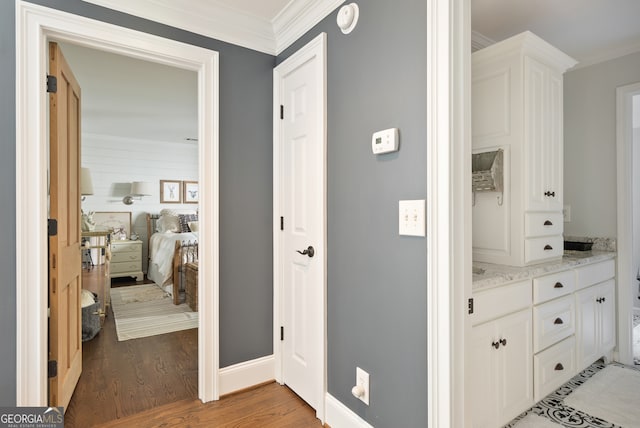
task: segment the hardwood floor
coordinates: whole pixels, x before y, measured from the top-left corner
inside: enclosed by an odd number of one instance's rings
[[[99,427],[139,427],[143,428],[160,427],[175,427],[258,428],[291,428],[322,427],[321,422],[315,418],[315,411],[296,395],[285,387],[274,382],[259,387],[225,397],[219,401],[203,404],[198,399],[183,400],[127,418],[107,423]]]
[[[224,397],[218,402],[203,404],[197,399],[197,329],[188,330],[151,337],[118,342],[113,314],[110,308],[101,332],[94,339],[83,343],[83,367],[81,376],[65,415],[65,428],[82,428],[99,426],[116,427],[269,427],[322,427],[320,421],[315,418],[315,411],[286,387],[272,383]]]

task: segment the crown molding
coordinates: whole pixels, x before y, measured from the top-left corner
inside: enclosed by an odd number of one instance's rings
[[[188,10],[183,2],[175,0],[83,0],[83,1],[178,28],[246,48],[273,55],[278,55],[344,2],[346,0],[291,0],[283,10],[271,21],[216,3],[190,2]]]
[[[471,31],[471,44],[472,52],[485,48],[495,43],[494,40],[476,31]]]
[[[182,2],[172,0],[83,0],[83,1],[175,27],[222,41],[272,55],[276,54],[276,44],[271,22],[218,4],[202,7],[203,3],[190,2],[188,10]]]
[[[274,37],[276,44],[276,56],[281,53],[292,44],[332,12],[339,6],[345,2],[345,0],[292,0],[272,21],[273,25]]]

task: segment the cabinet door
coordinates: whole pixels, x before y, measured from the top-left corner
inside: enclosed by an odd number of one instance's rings
[[[525,179],[527,192],[526,199],[526,209],[531,210],[562,210],[562,182],[563,160],[562,129],[562,77],[554,73],[546,66],[527,56],[524,63],[525,77],[524,89],[525,97],[524,104],[525,126]]]
[[[473,327],[471,345],[468,351],[472,356],[469,375],[471,391],[468,395],[471,403],[472,419],[472,428],[492,428],[498,426],[498,381],[497,377],[498,351],[492,344],[498,340],[495,321]]]
[[[532,319],[531,310],[529,309],[498,319],[496,323],[500,338],[507,342],[499,347],[500,355],[499,374],[498,378],[501,382],[499,395],[500,399],[500,414],[499,425],[501,426],[514,418],[533,404],[533,378],[532,363],[533,359],[532,346]]]
[[[599,317],[599,328],[600,326],[599,336],[600,354],[606,353],[612,350],[615,346],[616,341],[615,336],[615,280],[611,280],[602,284],[599,288],[598,299],[603,299],[598,303]]]
[[[591,287],[576,293],[577,321],[576,331],[577,335],[578,363],[577,370],[580,371],[587,367],[598,358],[598,345],[597,336],[598,332],[597,311],[598,310],[596,301],[597,287]]]

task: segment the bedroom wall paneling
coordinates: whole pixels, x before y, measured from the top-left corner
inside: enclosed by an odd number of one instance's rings
[[[94,194],[87,197],[82,206],[84,211],[130,211],[132,215],[132,231],[136,232],[143,243],[143,271],[147,273],[148,247],[146,213],[159,213],[161,209],[166,208],[196,212],[197,204],[160,204],[159,199],[159,181],[163,179],[189,180],[198,181],[198,143],[153,141],[92,134],[83,134],[82,151],[82,166],[90,168],[94,185]],[[152,183],[154,193],[136,201],[131,205],[124,205],[121,199],[129,193],[131,181],[144,181]],[[82,96],[86,96],[85,90]]]
[[[0,137],[0,190],[0,217],[5,223],[5,227],[0,228],[0,269],[2,273],[0,281],[0,292],[2,296],[0,300],[0,344],[0,397],[0,406],[16,406],[16,372],[16,258],[15,254],[16,242],[15,225],[16,215],[14,202],[16,198],[16,168],[15,161],[16,157],[15,142],[16,138],[15,89],[15,2],[4,1],[0,3],[0,55],[3,59],[3,65],[0,69]]]
[[[272,354],[272,245],[271,224],[272,202],[271,119],[272,103],[272,70],[275,62],[274,57],[163,25],[75,0],[34,0],[29,2],[218,51],[220,58],[220,249],[220,367],[227,366]],[[3,43],[11,47],[15,45],[15,30],[11,31],[16,21],[12,2],[2,2],[2,15],[7,24],[2,26]],[[0,376],[6,377],[8,385],[15,384],[15,346],[2,347],[12,356],[0,361]],[[2,316],[7,318],[7,325],[15,324],[15,297],[10,301],[16,285],[14,280],[8,283],[3,305],[9,303]],[[12,149],[15,138],[15,126],[10,125],[1,129],[2,141]],[[8,100],[15,95],[15,79],[9,74],[2,84]],[[1,261],[8,265],[2,281],[8,281],[15,272],[15,264],[9,257]],[[16,181],[10,164],[2,173],[8,175],[5,186],[14,190]],[[2,207],[3,218],[15,217],[15,206]],[[3,329],[7,343],[15,343],[14,330]],[[9,234],[6,243],[8,248],[15,248],[13,235]],[[252,247],[252,259],[247,263],[245,249]],[[2,118],[15,124],[15,116],[8,114]],[[8,55],[8,60],[14,62],[15,55]],[[15,68],[5,67],[3,74]],[[3,156],[3,162],[11,157]]]
[[[279,64],[321,32],[327,32],[328,113],[327,184],[328,233],[327,244],[327,351],[328,393],[370,424],[377,426],[396,426],[400,420],[403,426],[427,426],[427,298],[426,239],[398,236],[398,199],[425,199],[427,178],[426,127],[426,2],[412,0],[359,2],[360,16],[358,25],[350,35],[343,35],[336,24],[335,11],[279,56]],[[370,146],[372,132],[398,126],[401,136],[400,151],[388,155],[373,156]],[[351,394],[357,365],[371,375],[370,406],[364,405]],[[384,263],[380,257],[380,249],[385,249]]]

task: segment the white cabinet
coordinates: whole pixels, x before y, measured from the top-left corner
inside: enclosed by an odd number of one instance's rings
[[[472,427],[477,428],[494,428],[505,424],[533,404],[532,332],[531,309],[526,309],[471,328],[472,330],[472,342],[468,352],[473,355],[471,366],[471,389]]]
[[[602,356],[607,356],[615,346],[615,280],[611,279],[602,283],[588,287],[576,293],[577,317],[577,327],[578,345],[577,349],[578,363],[578,369],[581,370],[587,367]]]
[[[503,149],[504,153],[504,195],[498,195],[494,192],[477,192],[474,197],[473,216],[473,234],[474,260],[507,265],[522,266],[560,258],[563,252],[562,232],[563,172],[562,116],[563,112],[562,74],[575,64],[574,60],[530,32],[526,32],[476,52],[472,55],[472,144],[474,153]]]
[[[118,240],[113,240],[111,243],[111,252],[112,256],[111,263],[111,278],[132,276],[130,277],[136,277],[136,281],[143,281],[142,262],[142,241]]]

